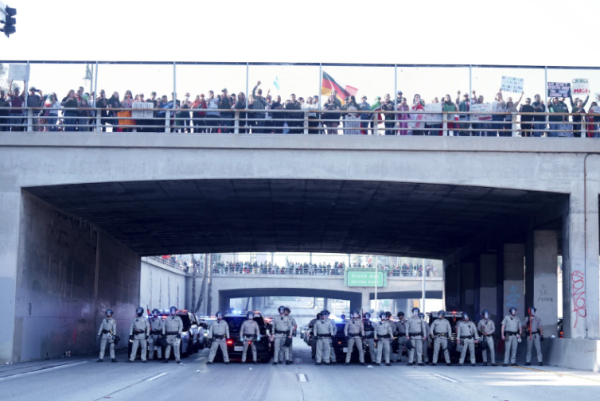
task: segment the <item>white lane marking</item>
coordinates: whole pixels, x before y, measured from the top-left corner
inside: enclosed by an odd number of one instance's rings
[[[155,376],[148,379],[145,380],[147,381],[152,381],[168,374],[168,372],[164,372],[160,374]]]
[[[84,361],[80,362],[65,364],[48,368],[44,368],[34,371],[17,374],[0,378],[0,381],[14,378],[41,373],[51,371],[74,366],[81,365],[88,362],[89,361]]]
[[[300,382],[307,382],[308,380],[308,379],[305,374],[298,374],[298,378]]]
[[[431,374],[434,376],[439,378],[453,383],[457,383],[461,381],[454,379],[453,379],[449,377],[443,375],[437,374]]]

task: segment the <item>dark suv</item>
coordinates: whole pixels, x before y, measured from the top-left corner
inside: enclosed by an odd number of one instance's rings
[[[247,316],[243,315],[227,314],[222,318],[229,324],[230,339],[226,340],[228,355],[230,359],[241,359],[243,351],[243,340],[240,336],[240,329],[244,321],[247,320]],[[269,339],[269,335],[272,330],[269,322],[259,314],[255,313],[254,321],[258,322],[260,337],[255,342],[258,360],[262,362],[269,362],[273,354],[273,349]],[[222,360],[223,355],[219,348],[214,360]],[[251,347],[249,347],[246,361],[252,361],[252,354]],[[209,344],[212,343],[212,339],[209,339]]]

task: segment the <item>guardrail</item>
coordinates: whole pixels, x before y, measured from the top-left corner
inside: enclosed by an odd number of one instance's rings
[[[225,266],[213,265],[212,270],[213,274],[236,275],[241,275],[245,274],[252,275],[292,275],[325,276],[343,276],[346,269],[342,267],[312,266],[298,266],[300,267],[290,266],[286,267],[282,266]],[[422,270],[413,267],[405,268],[400,268],[381,266],[377,267],[389,277],[422,277]],[[442,277],[442,269],[429,265],[426,269],[426,277]]]
[[[153,108],[149,109],[129,108],[110,109],[90,108],[57,109],[24,107],[20,108],[1,108],[7,115],[0,115],[0,131],[10,131],[121,132],[142,132],[208,134],[317,134],[340,135],[381,135],[478,136],[493,136],[520,137],[531,136],[600,138],[600,113],[538,113],[506,112],[432,112],[420,110],[398,111],[364,110],[326,110],[226,109],[177,109]],[[49,115],[50,110],[63,113]],[[141,118],[137,113],[146,113]]]

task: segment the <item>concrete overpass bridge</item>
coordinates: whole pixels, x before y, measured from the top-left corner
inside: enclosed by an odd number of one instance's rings
[[[17,361],[56,356],[68,349],[75,353],[93,349],[95,332],[105,309],[112,307],[123,328],[139,302],[140,256],[157,254],[280,251],[360,253],[442,258],[445,266],[444,296],[447,307],[476,312],[486,307],[497,320],[514,304],[522,311],[534,301],[547,326],[546,333],[554,333],[557,312],[556,255],[563,255],[563,311],[565,336],[573,341],[599,339],[599,248],[600,140],[551,138],[287,136],[120,134],[1,133],[0,138],[0,251],[3,257],[0,281],[0,318],[0,361]]]
[[[350,301],[350,309],[367,310],[370,300],[374,299],[374,287],[349,287],[344,284],[344,276],[318,276],[268,275],[240,275],[212,274],[212,299],[218,300],[218,310],[225,310],[229,307],[231,298],[279,296],[318,297],[346,300]],[[388,277],[386,287],[378,288],[377,295],[378,299],[400,299],[421,298],[422,277]],[[427,298],[434,298],[441,299],[443,295],[443,282],[440,278],[428,277],[426,283],[426,290]],[[196,288],[200,288],[201,279],[197,278]],[[185,294],[192,294],[188,289]]]

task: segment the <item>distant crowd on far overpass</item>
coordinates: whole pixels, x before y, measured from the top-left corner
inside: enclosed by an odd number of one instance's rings
[[[369,100],[366,96],[341,96],[334,91],[320,103],[319,95],[302,97],[291,94],[287,100],[261,91],[259,81],[247,98],[244,92],[234,93],[224,89],[219,93],[210,90],[192,97],[188,91],[182,99],[163,95],[159,98],[154,91],[149,97],[126,90],[122,99],[116,90],[109,97],[103,89],[98,95],[85,92],[83,86],[77,91],[71,90],[63,97],[31,87],[28,94],[21,94],[11,83],[7,93],[0,91],[0,131],[79,131],[145,132],[264,134],[389,135],[507,136],[590,137],[599,138],[600,108],[597,101],[589,102],[590,98],[552,97],[546,105],[538,93],[531,97],[524,97],[524,93],[514,98],[499,91],[492,102],[486,102],[484,96],[472,90],[472,94],[458,92],[454,101],[449,93],[426,102],[418,93],[407,99],[400,90],[393,99],[389,94]]]
[[[260,274],[283,275],[344,275],[347,265],[343,262],[311,264],[311,263],[290,263],[281,266],[267,262],[260,263],[254,262],[228,262],[224,263],[221,262],[212,264],[213,273],[222,274]],[[410,265],[406,263],[402,265],[390,265],[378,264],[377,268],[382,270],[390,277],[394,276],[401,277],[422,277],[423,273],[423,265]],[[426,277],[441,277],[441,269],[437,269],[432,265],[427,265],[425,268]],[[374,268],[376,265],[368,264],[364,265],[352,264],[351,268]]]
[[[296,263],[290,262],[282,266],[268,262],[249,262],[216,262],[212,264],[212,272],[216,274],[260,274],[289,275],[343,275],[347,265],[343,262],[325,263],[322,262],[317,264],[305,263]],[[423,273],[423,265],[405,263],[401,265],[377,264],[377,268],[385,272],[387,276],[408,277],[422,277]],[[152,256],[150,258],[160,262],[172,268],[191,273],[193,268],[197,274],[203,273],[204,266],[204,262],[200,260],[194,260],[189,262],[181,260],[174,256],[166,255],[164,256]],[[431,265],[426,265],[425,268],[426,277],[442,277],[442,269]],[[351,268],[374,268],[375,264],[361,264],[353,263]]]

